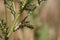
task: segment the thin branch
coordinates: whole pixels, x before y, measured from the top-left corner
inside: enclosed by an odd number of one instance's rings
[[[14,29],[16,23],[20,15],[20,12],[15,18],[11,26],[9,27],[11,27],[9,32],[7,36],[8,37],[10,37]],[[22,10],[27,2],[27,0],[24,0],[22,7]]]
[[[13,21],[11,26],[9,27],[11,27],[9,32],[7,36],[8,37],[10,37],[12,33],[17,21],[20,15],[21,14],[18,14]]]

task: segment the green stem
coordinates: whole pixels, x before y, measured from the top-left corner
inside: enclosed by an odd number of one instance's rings
[[[6,25],[7,26],[8,19],[7,12],[7,8],[6,4],[4,4],[5,6],[5,13]]]
[[[20,15],[20,12],[15,18],[11,26],[9,27],[11,27],[9,32],[7,36],[8,37],[10,37],[12,33],[17,21]],[[27,0],[24,0],[22,7],[23,9],[24,7],[27,2]]]
[[[12,33],[16,23],[20,15],[21,14],[18,14],[10,27],[11,27],[9,32],[7,36],[7,37],[11,37],[10,36]]]
[[[16,12],[14,2],[15,1],[11,0],[12,6],[15,13],[14,14],[14,19],[16,16]]]
[[[8,21],[7,11],[7,7],[6,4],[4,4],[5,10],[5,15],[6,27],[7,29],[8,25],[7,23]],[[4,35],[5,39],[6,40],[8,40],[7,34]],[[7,30],[6,29],[6,31],[7,31]]]

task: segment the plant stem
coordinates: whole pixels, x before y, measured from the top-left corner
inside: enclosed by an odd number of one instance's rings
[[[17,21],[20,15],[19,13],[14,20],[11,26],[9,27],[11,27],[9,32],[7,36],[8,37],[10,37],[12,33]]]
[[[16,12],[14,2],[15,1],[11,0],[11,2],[13,10],[10,11],[14,12],[12,14],[14,15],[14,19],[16,16]]]
[[[5,8],[5,13],[6,25],[7,26],[8,19],[7,12],[7,8],[6,4],[4,4]]]
[[[9,27],[11,27],[9,32],[7,36],[8,37],[10,37],[12,33],[17,21],[20,15],[20,13],[18,13],[18,14],[15,18],[11,26]],[[24,0],[22,7],[22,10],[27,2],[27,0]]]
[[[14,2],[11,3],[14,5],[12,5],[15,12],[14,19],[16,15],[16,12]]]
[[[5,16],[6,24],[6,28],[8,27],[8,23],[7,25],[8,19],[7,12],[7,8],[6,4],[4,4],[5,8]],[[8,39],[6,32],[4,36],[5,38],[5,40],[9,40]],[[6,31],[7,31],[7,30],[6,29]]]
[[[7,29],[5,35],[5,40],[9,40],[9,37],[7,37]]]

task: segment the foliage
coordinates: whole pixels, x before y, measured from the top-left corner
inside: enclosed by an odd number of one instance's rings
[[[6,18],[6,22],[3,21],[5,20],[0,20],[0,31],[1,29],[4,36],[5,40],[9,40],[10,36],[11,36],[12,32],[14,32],[20,28],[24,28],[22,27],[27,26],[29,28],[33,29],[34,28],[32,22],[30,21],[35,19],[33,19],[34,15],[35,14],[33,14],[36,9],[41,3],[41,2],[45,0],[37,0],[37,4],[36,6],[35,0],[24,0],[21,2],[19,2],[20,8],[18,15],[16,15],[16,11],[15,7],[14,0],[4,0],[5,10]],[[7,25],[7,18],[8,20],[7,15],[7,7],[11,12],[11,13],[14,17],[14,19],[11,25],[10,26],[9,28]],[[29,12],[27,14],[27,16],[19,23],[21,23],[17,29],[14,29],[17,27],[15,26],[17,22],[19,17],[20,17],[24,10]],[[26,20],[28,17],[32,17],[30,19],[32,20],[28,21],[30,20],[26,21]],[[1,36],[0,38],[2,38]],[[37,5],[38,5],[38,6],[37,7]],[[32,15],[33,16],[31,16],[31,15]],[[30,23],[31,23],[31,24],[30,25]],[[9,32],[8,33],[8,31],[9,31]]]

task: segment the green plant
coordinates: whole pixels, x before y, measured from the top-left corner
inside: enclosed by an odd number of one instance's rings
[[[15,7],[14,0],[4,0],[5,10],[5,17],[6,15],[5,19],[6,17],[6,22],[5,22],[2,20],[0,20],[0,28],[2,31],[5,38],[5,40],[9,40],[10,35],[11,37],[12,32],[13,32],[19,29],[20,28],[24,28],[22,27],[26,26],[32,29],[33,29],[33,27],[30,23],[28,19],[28,21],[25,20],[31,15],[33,15],[33,13],[37,7],[36,3],[35,5],[34,2],[35,4],[34,0],[25,0],[21,2],[18,3],[20,3],[19,6],[20,4],[20,9],[18,14],[16,16],[16,11]],[[22,15],[24,10],[29,12],[27,14],[27,15],[20,23],[22,24],[20,25],[19,26],[16,30],[13,28],[17,27],[15,26],[18,20],[18,19],[21,15],[21,13]],[[14,19],[11,25],[10,26],[9,28],[7,25],[7,20],[8,20],[7,16],[8,12],[7,14],[7,7],[11,12],[11,13],[14,17]],[[37,1],[38,3],[39,6],[41,1],[40,0]],[[8,33],[8,31],[9,31],[9,32]]]

